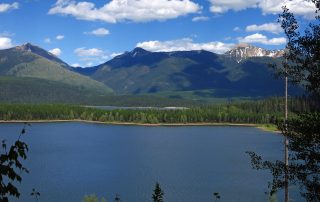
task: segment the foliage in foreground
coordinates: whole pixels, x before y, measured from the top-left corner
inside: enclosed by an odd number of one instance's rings
[[[307,201],[314,202],[320,202],[320,109],[316,108],[309,112],[300,113],[295,117],[291,118],[286,122],[279,123],[278,127],[281,131],[283,135],[287,137],[289,142],[288,151],[289,149],[288,165],[281,161],[264,161],[262,157],[252,152],[249,152],[252,162],[253,167],[257,169],[265,169],[270,171],[273,175],[273,179],[270,185],[272,189],[271,193],[273,193],[278,189],[286,188],[288,184],[299,185],[301,194]],[[320,52],[320,16],[318,15],[313,23],[310,23],[308,29],[302,34],[298,31],[299,25],[294,16],[285,6],[283,12],[280,16],[280,22],[288,39],[287,50],[285,57],[288,61],[283,63],[283,67],[287,67],[288,71],[286,72],[280,69],[280,73],[289,77],[292,82],[299,83],[303,85],[309,93],[315,97],[318,107],[320,104],[319,100],[320,96]],[[311,0],[316,5],[315,10],[320,11],[320,0]]]
[[[263,169],[270,170],[273,176],[273,180],[270,184],[271,188],[271,195],[280,188],[284,188],[286,181],[284,180],[286,175],[287,175],[291,183],[299,185],[301,194],[307,201],[320,201],[320,134],[320,113],[314,112],[316,113],[302,114],[296,118],[288,120],[287,126],[284,124],[280,126],[282,133],[289,138],[290,142],[289,147],[290,153],[288,169],[286,168],[285,163],[281,161],[263,161],[261,156],[259,156],[253,152],[249,152],[250,157],[251,155],[252,164],[255,169]]]
[[[161,188],[159,183],[157,181],[152,195],[152,201],[155,202],[164,202],[163,195],[164,197],[164,193]],[[85,195],[81,202],[106,202],[106,200],[103,196],[100,201],[98,197],[94,194],[89,194],[91,195]],[[121,200],[119,193],[118,195],[117,193],[114,199],[115,202],[120,202]]]
[[[165,201],[163,199],[164,193],[161,188],[159,183],[157,182],[155,186],[154,191],[152,195],[152,198],[153,202],[161,202]]]
[[[103,196],[99,201],[99,197],[95,196],[97,195],[92,194],[84,196],[83,200],[81,201],[84,202],[106,202],[106,200]]]
[[[0,202],[9,202],[9,195],[14,197],[19,198],[20,194],[19,190],[17,188],[14,184],[22,181],[21,173],[25,172],[28,173],[29,171],[23,165],[21,161],[27,159],[28,145],[21,140],[21,135],[25,134],[26,128],[26,123],[18,138],[12,146],[7,151],[7,145],[6,140],[2,140],[2,151],[0,151]]]

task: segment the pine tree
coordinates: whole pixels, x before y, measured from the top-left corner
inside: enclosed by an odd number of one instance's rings
[[[153,202],[163,202],[163,197],[164,193],[161,188],[159,183],[157,182],[155,186],[154,193],[152,195]]]
[[[273,176],[273,180],[271,184],[272,194],[279,189],[286,187],[288,182],[299,186],[302,196],[308,201],[320,201],[320,109],[320,105],[319,101],[320,93],[320,18],[319,14],[303,34],[297,30],[300,28],[298,22],[292,13],[284,6],[283,12],[280,16],[280,22],[288,39],[287,50],[284,56],[286,60],[282,65],[286,67],[287,71],[280,70],[280,75],[289,77],[292,82],[302,84],[312,97],[315,105],[314,110],[308,113],[302,113],[295,117],[288,120],[289,121],[279,123],[278,126],[283,135],[287,137],[289,142],[288,147],[290,154],[288,158],[288,165],[281,161],[263,161],[261,156],[249,151],[253,167],[257,169],[265,169],[270,170]],[[315,9],[317,13],[320,11],[320,0],[312,0],[315,5]]]

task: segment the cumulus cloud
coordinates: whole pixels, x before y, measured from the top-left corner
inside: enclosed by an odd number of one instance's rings
[[[257,33],[250,35],[243,38],[242,37],[238,38],[238,41],[241,43],[258,43],[266,45],[281,45],[286,43],[286,38],[283,37],[275,38],[268,39],[268,37],[264,35]]]
[[[48,44],[52,42],[52,39],[50,37],[46,37],[45,39],[44,37],[44,43],[48,43]],[[64,39],[64,35],[56,35],[58,36],[54,37],[54,39],[59,40],[63,40]]]
[[[113,58],[122,54],[124,53],[122,52],[114,52],[116,53],[111,53],[110,56],[110,58]]]
[[[307,18],[313,18],[315,15],[315,5],[311,1],[305,0],[227,0],[229,1],[223,0],[210,0],[211,4],[210,10],[214,13],[223,13],[232,10],[236,11],[243,10],[249,8],[260,8],[264,14],[278,14],[282,12],[282,6],[287,6],[294,14],[303,16]]]
[[[12,40],[10,38],[6,37],[0,37],[0,49],[7,49],[13,47]]]
[[[311,1],[303,0],[261,0],[260,5],[259,5],[265,15],[270,13],[273,14],[278,14],[282,12],[282,7],[285,6],[290,9],[290,11],[297,15],[300,15],[305,17],[306,18],[313,18],[315,15],[315,10],[316,10],[315,6]]]
[[[56,56],[60,56],[62,52],[61,49],[57,48],[53,48],[55,49],[49,50],[50,53]]]
[[[201,21],[205,21],[209,20],[209,17],[203,16],[198,16],[191,19],[193,20],[191,21],[196,22]]]
[[[205,50],[216,53],[223,53],[231,49],[234,45],[235,44],[228,44],[221,42],[216,41],[212,42],[202,43],[196,43],[190,38],[185,38],[181,39],[168,41],[152,41],[140,42],[135,46],[140,47],[150,51],[157,52],[162,52],[179,51],[200,50]]]
[[[85,32],[85,34],[88,34],[98,36],[105,36],[110,34],[110,31],[104,28],[99,28],[94,30],[93,30],[89,32]]]
[[[94,63],[93,62],[89,62],[85,64],[85,67],[90,67],[94,66]]]
[[[257,7],[259,0],[210,0],[211,4],[210,11],[214,13],[223,13],[229,10],[233,10],[237,11],[242,10],[249,8],[253,8]]]
[[[246,29],[247,32],[252,32],[263,31],[270,32],[276,34],[278,34],[282,32],[283,31],[280,24],[278,23],[264,23],[266,24],[258,25],[255,24],[247,26]]]
[[[2,12],[6,12],[11,10],[18,9],[19,7],[19,3],[17,2],[15,2],[11,4],[5,3],[0,3],[0,13]]]
[[[78,56],[80,61],[82,61],[81,63],[85,62],[84,66],[91,66],[103,63],[110,59],[110,55],[107,54],[107,52],[98,48],[88,48],[82,47],[74,50],[74,53]]]
[[[56,38],[58,40],[63,40],[64,39],[64,35],[57,35]]]
[[[238,27],[234,27],[233,31],[240,31],[242,30]]]
[[[51,43],[51,39],[49,38],[45,38],[44,41],[46,43]]]
[[[80,67],[82,66],[78,63],[75,63],[71,64],[71,66],[77,68],[75,67]]]
[[[54,6],[49,10],[48,14],[57,14],[74,16],[77,19],[93,21],[99,20],[111,23],[115,23],[121,21],[126,21],[143,22],[157,20],[164,20],[176,18],[180,16],[186,15],[192,13],[196,13],[200,11],[201,7],[197,4],[189,0],[120,0],[112,0],[98,9],[95,4],[91,2],[84,1],[78,2],[71,0],[58,0]]]
[[[6,31],[0,33],[0,37],[11,37],[15,35],[14,33]]]
[[[82,48],[78,48],[74,50],[74,52],[77,56],[82,57],[86,57],[90,56],[88,57],[95,56],[102,56],[104,55],[104,51],[100,49],[94,48],[87,49],[83,47]]]

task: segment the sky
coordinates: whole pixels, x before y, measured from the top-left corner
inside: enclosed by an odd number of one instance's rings
[[[315,6],[306,0],[175,0],[21,0],[17,1],[7,0],[0,0],[0,50],[23,44],[30,43],[42,47],[71,65],[85,67],[101,64],[126,51],[130,51],[136,47],[141,47],[150,51],[205,50],[220,54],[224,53],[240,43],[247,43],[267,49],[283,49],[286,43],[286,38],[280,26],[277,22],[278,16],[282,11],[282,6],[287,5],[303,24],[307,24],[314,16]]]

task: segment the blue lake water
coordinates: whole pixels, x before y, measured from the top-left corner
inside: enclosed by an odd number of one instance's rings
[[[22,139],[30,145],[26,167],[30,170],[30,174],[23,174],[23,179],[20,187],[21,193],[20,199],[15,201],[29,202],[34,201],[30,196],[32,188],[36,188],[41,194],[40,201],[49,202],[80,202],[84,195],[94,193],[99,196],[104,196],[108,201],[112,201],[117,192],[121,197],[122,202],[139,202],[150,201],[155,182],[158,181],[165,193],[164,197],[166,202],[213,202],[213,192],[219,192],[221,196],[221,201],[231,202],[236,201],[251,202],[267,201],[268,182],[272,179],[268,172],[252,170],[249,156],[244,152],[253,150],[267,159],[283,159],[282,137],[274,133],[266,132],[256,128],[246,127],[202,126],[162,127],[130,126],[118,126],[98,124],[75,123],[35,123],[27,129],[27,133]],[[18,135],[24,124],[0,124],[0,139],[7,139],[11,143]],[[297,194],[292,194],[291,198],[298,200]],[[282,201],[282,192],[279,192],[279,201]]]

